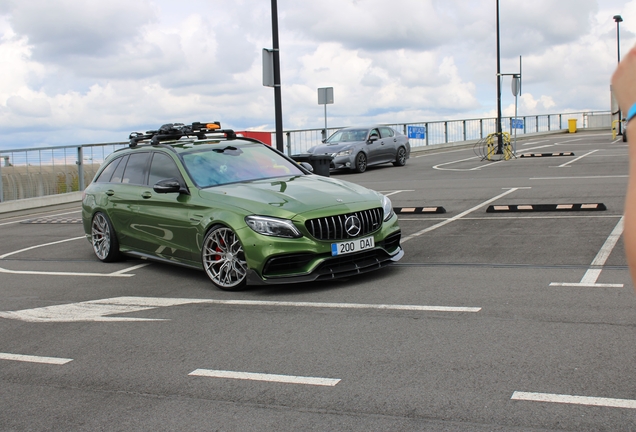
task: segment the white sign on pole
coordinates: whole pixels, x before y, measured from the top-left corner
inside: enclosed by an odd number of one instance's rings
[[[263,67],[263,86],[275,87],[274,76],[274,69],[273,50],[264,48],[262,51]]]
[[[333,87],[329,87],[327,88],[318,88],[318,104],[333,104],[334,102],[334,98]]]

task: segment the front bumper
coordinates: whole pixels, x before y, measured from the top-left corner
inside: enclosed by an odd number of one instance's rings
[[[270,258],[264,268],[262,277],[252,269],[248,270],[248,276],[247,281],[248,285],[259,285],[282,284],[329,280],[349,277],[379,269],[398,261],[403,257],[404,252],[399,245],[401,233],[399,231],[386,238],[380,246],[370,250],[357,253],[338,256],[309,254],[298,254],[282,255]],[[317,263],[310,272],[298,273],[289,272],[290,269],[305,267],[312,263]],[[288,274],[283,274],[282,269],[287,269]],[[387,253],[387,249],[392,251]]]

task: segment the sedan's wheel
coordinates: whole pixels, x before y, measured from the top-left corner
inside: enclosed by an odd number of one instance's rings
[[[394,166],[405,166],[407,158],[406,157],[406,149],[403,147],[399,147],[397,151],[396,159],[393,163]]]
[[[207,234],[203,243],[202,254],[202,263],[207,274],[213,283],[220,289],[231,291],[241,290],[246,287],[247,265],[243,249],[238,237],[231,229],[223,226],[218,226],[212,228]]]
[[[118,241],[114,230],[110,221],[106,215],[98,211],[93,218],[91,228],[91,241],[95,255],[103,262],[112,262],[118,260],[120,257]]]
[[[356,156],[355,163],[355,168],[354,168],[356,172],[361,173],[365,172],[367,167],[367,159],[365,154],[361,152]]]

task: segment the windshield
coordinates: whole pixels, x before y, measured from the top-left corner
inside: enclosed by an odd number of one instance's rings
[[[336,132],[329,137],[326,142],[328,143],[347,142],[365,141],[366,140],[368,129],[348,129],[346,130],[341,130]]]
[[[201,188],[232,183],[294,175],[304,175],[295,163],[289,161],[262,144],[236,145],[230,141],[223,145],[183,154],[183,161],[193,181]]]

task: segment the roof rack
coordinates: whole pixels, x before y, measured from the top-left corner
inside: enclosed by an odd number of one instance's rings
[[[128,147],[135,148],[140,141],[150,140],[150,145],[158,145],[163,141],[175,141],[185,136],[190,137],[195,137],[199,139],[203,139],[207,138],[207,134],[223,134],[228,139],[235,139],[236,135],[234,131],[230,129],[221,129],[221,122],[195,122],[190,125],[185,125],[182,123],[171,123],[162,125],[158,130],[150,130],[143,134],[139,132],[132,132],[129,136],[130,142]]]

